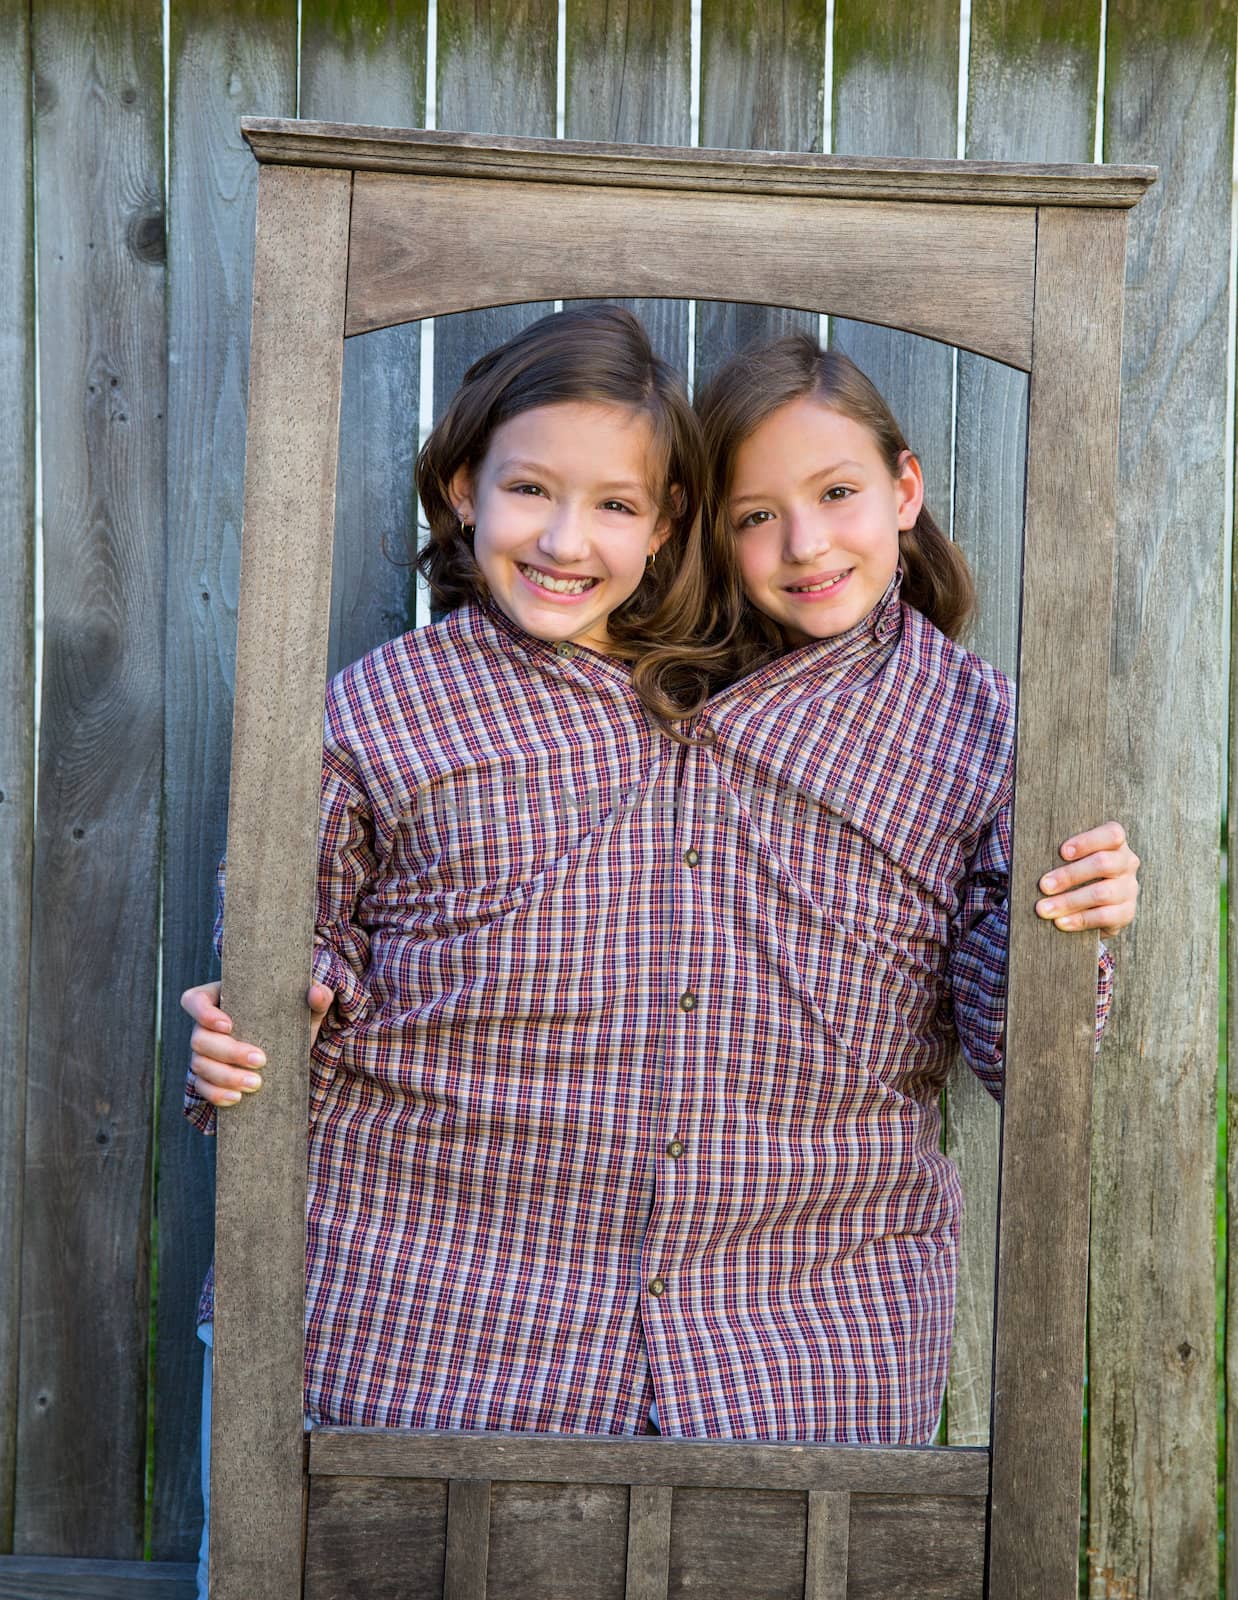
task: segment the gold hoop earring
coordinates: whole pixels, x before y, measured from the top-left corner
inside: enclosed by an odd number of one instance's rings
[[[646,559],[645,568],[646,572],[651,571],[654,567],[656,556],[656,550],[651,550],[648,554]]]
[[[459,525],[461,537],[467,538],[475,533],[475,525],[467,523],[462,519],[460,519]]]

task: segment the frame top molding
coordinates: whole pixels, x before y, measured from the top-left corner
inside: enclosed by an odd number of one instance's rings
[[[1131,208],[1157,178],[1156,167],[1078,164],[1027,165],[977,161],[850,157],[770,151],[643,146],[375,127],[272,118],[242,118],[241,131],[259,162],[372,171],[625,187],[727,192],[762,192],[836,199],[962,203],[989,205]]]

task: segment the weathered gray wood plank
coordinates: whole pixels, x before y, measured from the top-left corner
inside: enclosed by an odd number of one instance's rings
[[[634,1484],[630,1490],[626,1567],[625,1600],[666,1600],[669,1580],[670,1546],[674,1489]]]
[[[1116,451],[1126,219],[1120,212],[1046,211],[1039,218],[1034,352],[1030,402],[1023,604],[1021,625],[1002,1171],[1002,1210],[996,1326],[990,1581],[992,1594],[1054,1600],[1073,1592],[1077,1567],[1096,962],[1093,940],[1068,941],[1032,911],[1037,880],[1053,844],[1096,816],[1103,801],[1103,751],[1095,734],[1107,699],[1107,641],[1094,620],[1109,613],[1116,504]],[[1062,693],[1059,652],[1046,646],[1050,639],[1071,640],[1070,694]]]
[[[527,1596],[545,1600],[624,1600],[628,1494],[622,1486],[581,1483],[568,1484],[494,1483],[492,1491],[487,1600],[523,1600]]]
[[[315,124],[284,119],[245,117],[241,129],[261,161],[455,177],[488,177],[551,182],[586,182],[591,186],[681,188],[722,193],[769,192],[826,198],[935,201],[944,203],[1131,208],[1155,180],[1154,166],[1035,166],[950,160],[851,157],[763,149],[755,156],[746,149],[704,148],[689,150],[486,134]]]
[[[1028,12],[1011,0],[977,0],[972,9],[967,124],[967,155],[981,159],[1085,162],[1091,155],[1100,13],[1060,0],[1039,7],[1037,26],[1028,28]],[[979,618],[968,643],[1012,677],[1016,670],[1024,503],[1027,400],[1027,377],[964,351],[959,358],[954,534],[975,572],[979,597]],[[947,1148],[961,1170],[965,1200],[955,1328],[948,1396],[949,1437],[952,1443],[987,1443],[991,1394],[1000,1112],[975,1076],[962,1069],[953,1077],[947,1099]]]
[[[4,908],[4,931],[0,943],[0,992],[9,997],[0,1010],[0,1550],[11,1549],[17,1429],[22,1194],[24,1155],[34,781],[34,328],[30,9],[25,0],[0,3],[0,31],[10,43],[0,58],[0,143],[11,155],[0,177],[0,214],[8,220],[0,235],[0,302],[9,307],[0,337],[0,556],[7,579],[0,587],[0,903]]]
[[[575,0],[567,9],[565,131],[568,139],[687,146],[690,140],[690,0]],[[681,370],[687,366],[688,311],[684,303],[661,300],[624,301],[642,320],[658,353]]]
[[[699,141],[704,146],[819,152],[822,147],[825,8],[815,0],[781,0],[776,21],[756,0],[702,0]],[[816,332],[818,318],[753,300],[746,304],[703,300],[697,306],[695,368],[698,385],[739,348],[800,327]]]
[[[910,6],[874,7],[863,0],[838,0],[835,11],[833,145],[836,154],[942,158],[954,157],[957,137],[959,7],[956,0],[926,0]],[[943,530],[950,529],[953,355],[948,347],[907,334],[840,319],[831,322],[830,341],[857,362],[889,402],[912,448],[920,455],[925,473],[926,503]]]
[[[1197,1600],[1216,1595],[1215,1191],[1218,818],[1226,698],[1222,658],[1224,483],[1220,462],[1228,382],[1225,369],[1236,15],[1235,3],[1109,0],[1104,129],[1106,156],[1154,151],[1162,179],[1131,218],[1120,466],[1122,491],[1108,736],[1108,810],[1129,824],[1138,853],[1148,855],[1139,923],[1114,947],[1119,964],[1113,1026],[1097,1067],[1096,1126],[1111,1133],[1097,1147],[1091,1256],[1089,1438],[1090,1565],[1118,1593]],[[1238,1499],[1229,1499],[1231,1546]]]
[[[332,597],[332,627],[327,670],[332,673],[382,642],[415,625],[415,586],[410,553],[416,538],[416,500],[412,474],[418,436],[420,329],[415,323],[352,341],[345,350]],[[426,0],[391,0],[365,11],[342,8],[331,0],[308,0],[302,7],[300,112],[320,121],[364,121],[394,124],[420,122],[424,112]]]
[[[847,1600],[849,1553],[850,1498],[847,1493],[809,1492],[806,1537],[804,1600]]]
[[[769,1444],[604,1435],[586,1439],[571,1435],[430,1432],[390,1429],[315,1428],[311,1435],[311,1473],[357,1477],[464,1477],[486,1474],[496,1480],[611,1483],[718,1488],[744,1487],[888,1494],[983,1495],[988,1481],[988,1451],[963,1449],[944,1452],[930,1448]]]
[[[192,1564],[133,1561],[106,1561],[68,1558],[0,1557],[0,1600],[193,1600],[196,1595],[196,1569]]]
[[[756,1594],[764,1600],[804,1600],[807,1501],[804,1495],[764,1491],[687,1488],[676,1491],[671,1537],[669,1597],[709,1596],[711,1600],[749,1600]]]
[[[489,1479],[452,1479],[448,1487],[446,1549],[443,1591],[444,1600],[487,1600],[487,1572],[489,1556],[491,1505],[491,1485]]]
[[[852,1496],[851,1508],[847,1600],[980,1600],[985,1593],[989,1600],[998,1600],[999,1590],[984,1591],[985,1498],[970,1499],[898,1498]],[[1070,1600],[1075,1592],[1073,1585],[1054,1600]],[[1013,1588],[1005,1592],[1009,1600],[1025,1591]]]
[[[1026,365],[1030,356],[1034,213],[1025,208],[810,201],[801,197],[724,196],[645,191],[635,213],[621,190],[366,173],[357,175],[347,325],[350,333],[447,307],[508,303],[554,291],[584,297],[636,291],[687,296],[725,283],[739,298],[762,289],[774,303],[838,308],[934,333]],[[463,222],[475,247],[465,260],[448,242]],[[532,238],[521,220],[535,210],[540,228]]]
[[[32,15],[36,110],[46,622],[32,934],[15,1545],[21,1551],[125,1557],[141,1554],[149,1270],[149,1186],[155,1030],[163,684],[165,374],[160,7],[152,0],[124,0],[102,11],[82,5],[38,8]]]
[[[358,1479],[343,1477],[310,1479],[306,1558],[305,1600],[339,1600],[339,1596],[362,1596],[366,1600],[442,1600],[447,1506],[447,1483],[400,1479]]]
[[[198,1293],[212,1250],[214,1148],[182,1118],[182,1088],[188,1060],[189,1023],[178,1003],[183,989],[218,972],[211,945],[215,871],[224,847],[243,476],[250,288],[257,169],[235,120],[246,110],[293,110],[296,91],[296,0],[253,0],[243,7],[219,7],[202,0],[178,0],[171,10],[168,337],[167,587],[162,1031],[158,1211],[159,1276],[155,1360],[155,1465],[151,1540],[156,1559],[188,1559],[196,1555],[201,1525],[199,1441],[202,1346],[193,1334]]]
[[[236,697],[228,823],[229,884],[222,993],[241,1037],[262,1040],[268,1061],[263,1092],[221,1115],[219,1129],[210,1546],[212,1600],[293,1600],[301,1594],[305,1225],[309,1018],[304,996],[310,968],[321,755],[321,702],[325,673],[351,176],[345,172],[267,167],[259,175]]]
[[[437,126],[442,129],[552,137],[555,131],[558,8],[554,0],[514,0],[503,6],[478,5],[468,0],[440,0],[438,15]],[[553,308],[545,301],[516,309],[511,307],[436,319],[434,397],[436,416],[454,393],[468,364]]]

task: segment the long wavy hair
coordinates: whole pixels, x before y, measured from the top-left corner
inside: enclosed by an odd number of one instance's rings
[[[624,308],[584,303],[544,317],[474,363],[417,457],[416,483],[430,532],[414,558],[437,606],[447,611],[491,596],[474,554],[471,531],[460,525],[449,490],[459,468],[479,469],[496,429],[527,410],[558,403],[581,402],[625,407],[650,419],[657,457],[652,488],[671,531],[635,592],[609,615],[607,626],[614,656],[632,662],[634,688],[650,716],[676,739],[685,735],[676,725],[695,715],[711,692],[734,675],[734,644],[744,603],[727,531],[703,523],[704,458],[700,425],[678,373],[654,353],[642,323]]]
[[[868,430],[892,476],[897,476],[899,457],[910,448],[887,403],[866,375],[845,355],[836,350],[822,350],[810,335],[799,331],[741,352],[718,370],[699,397],[697,406],[704,434],[707,471],[706,521],[718,530],[729,529],[726,507],[736,452],[755,429],[784,404],[809,395]],[[952,639],[962,634],[974,613],[976,600],[974,581],[964,556],[941,530],[927,508],[922,508],[913,527],[898,534],[902,573],[901,597]],[[784,652],[790,644],[782,627],[749,603],[737,645],[747,664]]]

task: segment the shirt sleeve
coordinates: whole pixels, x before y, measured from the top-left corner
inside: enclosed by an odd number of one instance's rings
[[[334,1057],[329,1038],[341,1028],[362,1021],[373,1007],[368,982],[370,939],[357,914],[363,892],[376,873],[373,819],[361,780],[347,751],[334,739],[329,712],[322,771],[314,946],[312,960],[312,978],[334,990],[335,996],[312,1053],[320,1075]],[[189,1069],[185,1081],[184,1114],[203,1134],[215,1133],[216,1109],[196,1092]],[[224,931],[225,864],[221,863],[216,878],[216,911],[213,940],[217,957],[222,958]]]
[[[1011,846],[1010,807],[1005,804],[987,830],[968,869],[958,912],[952,924],[948,965],[948,987],[954,1022],[963,1053],[970,1067],[994,1098],[1001,1099],[1004,1075],[1004,1041]],[[1103,944],[1099,944],[1095,1045],[1099,1049],[1113,994],[1113,958]]]

